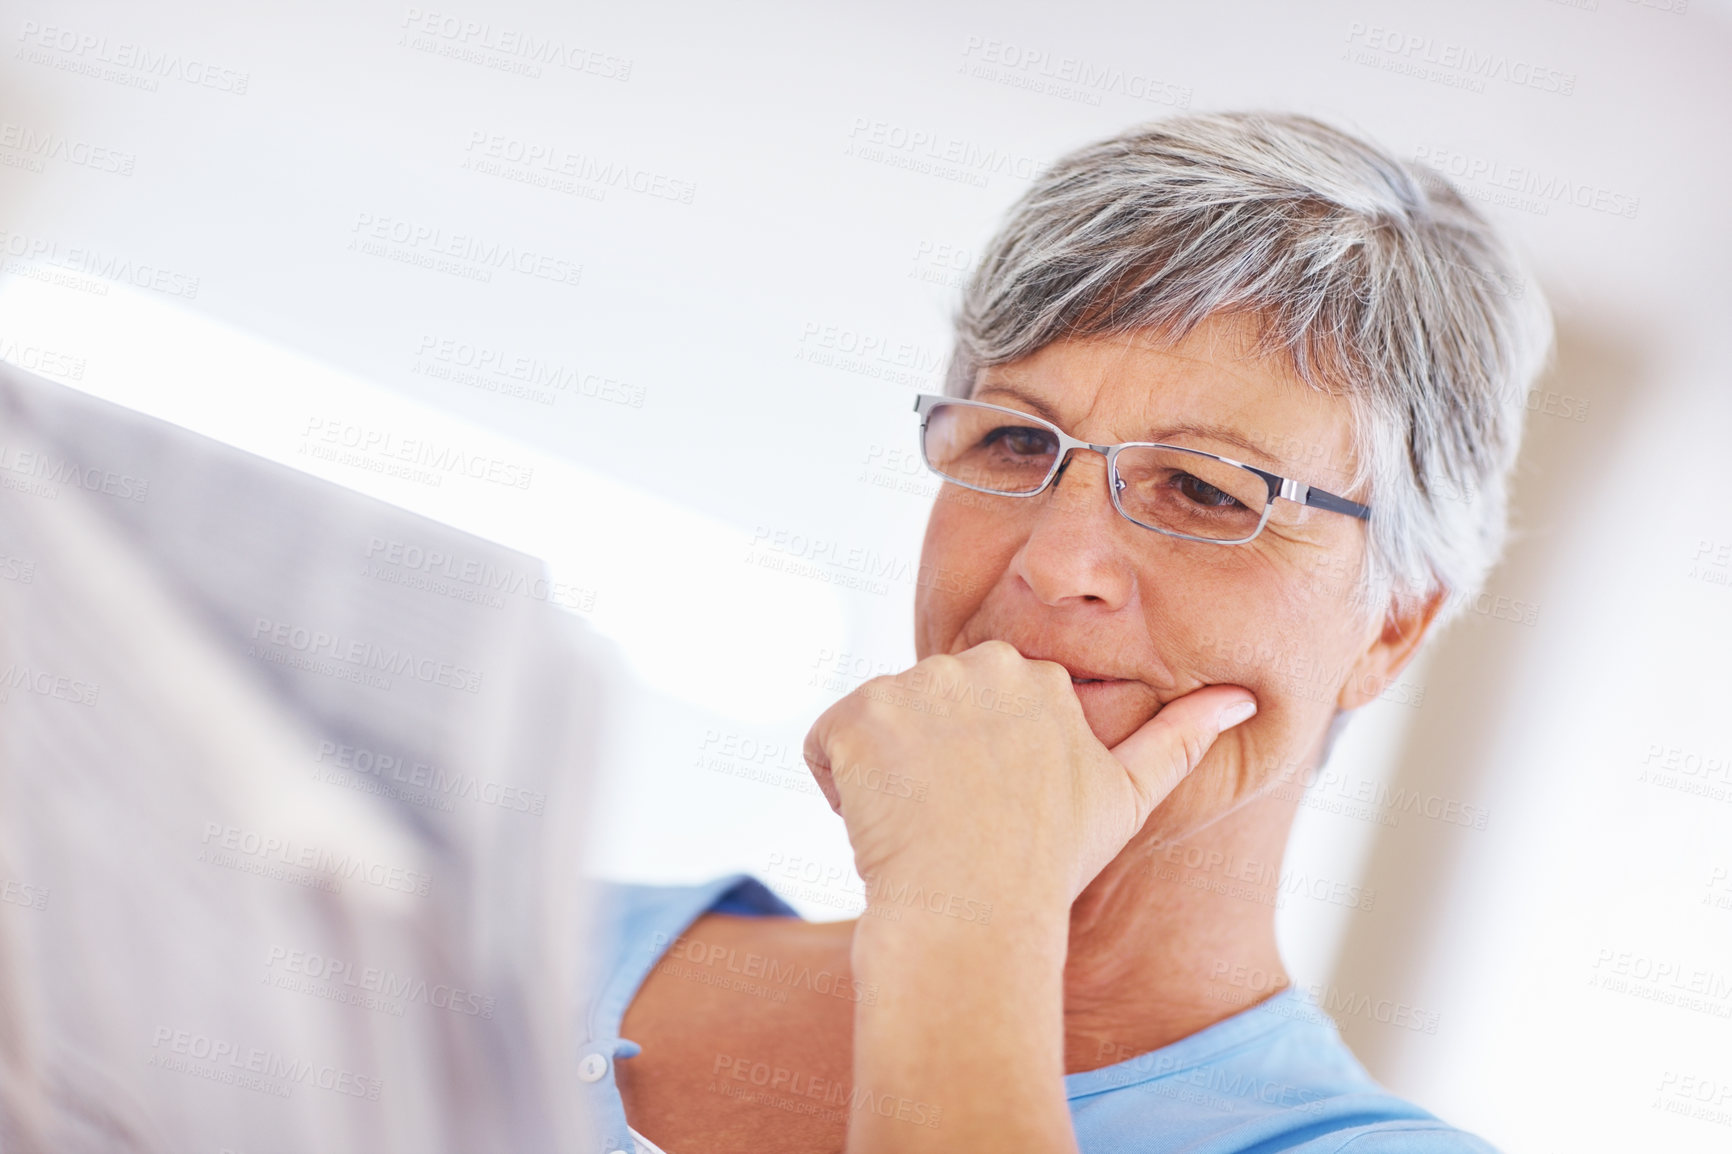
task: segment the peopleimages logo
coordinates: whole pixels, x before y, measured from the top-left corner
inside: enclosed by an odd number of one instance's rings
[[[0,475],[9,475],[43,483],[46,488],[45,495],[58,495],[52,486],[65,486],[103,494],[124,500],[143,501],[148,494],[149,482],[143,479],[93,466],[86,467],[73,460],[43,452],[8,446],[0,443]]]
[[[473,130],[470,135],[464,167],[490,175],[503,175],[541,186],[550,180],[566,180],[574,186],[591,185],[601,190],[619,188],[652,198],[690,205],[695,195],[695,182],[569,149],[554,143],[527,140],[484,130]],[[514,170],[521,175],[513,177],[509,174]]]
[[[13,364],[40,375],[72,381],[82,380],[86,369],[86,361],[84,357],[43,347],[0,338],[0,360]]]
[[[291,839],[207,820],[204,824],[201,859],[226,868],[234,868],[223,854],[261,860],[325,875],[334,880],[356,881],[392,891],[424,896],[430,894],[431,874],[371,860],[349,851],[337,852],[327,848],[299,843]]]
[[[540,574],[502,567],[487,560],[457,555],[436,549],[425,549],[412,543],[374,536],[370,538],[365,557],[375,566],[445,581],[453,582],[490,595],[499,594],[524,597],[530,600],[555,604],[570,609],[587,612],[594,608],[596,590],[550,579]]]
[[[445,983],[431,983],[420,977],[402,975],[384,967],[366,966],[321,953],[271,946],[265,964],[268,983],[286,990],[365,1005],[370,997],[375,1000],[369,1007],[400,1014],[402,1006],[414,1002],[461,1015],[493,1019],[497,999]]]
[[[171,51],[154,49],[140,44],[70,28],[25,20],[16,39],[23,45],[18,58],[68,71],[113,81],[152,92],[158,91],[160,80],[178,80],[188,84],[234,95],[246,95],[251,74]]]
[[[63,245],[55,238],[0,229],[0,255],[104,282],[124,284],[186,299],[196,299],[200,286],[199,278],[182,272],[102,251],[86,245]],[[25,266],[16,266],[8,260],[6,272],[21,272]],[[106,285],[95,285],[106,295]]]
[[[425,762],[379,752],[366,748],[321,741],[314,760],[359,775],[369,775],[383,782],[398,783],[413,791],[423,791],[442,798],[464,798],[503,809],[540,815],[546,810],[546,793],[431,765]]]
[[[440,50],[441,55],[538,77],[542,64],[624,83],[630,79],[633,60],[523,29],[460,17],[454,14],[408,6],[399,26],[406,30],[406,45],[420,50]]]
[[[646,388],[568,365],[475,343],[428,335],[423,336],[416,351],[418,372],[441,379],[450,379],[491,391],[501,391],[552,404],[558,392],[640,409],[644,406]],[[522,390],[505,387],[507,382],[523,386]]]
[[[745,559],[769,568],[815,576],[830,571],[877,583],[870,591],[884,593],[888,581],[909,582],[954,593],[965,593],[969,586],[960,572],[924,563],[916,564],[904,558],[884,555],[875,550],[831,539],[759,524],[756,528]],[[793,563],[774,563],[782,557]]]
[[[1348,26],[1346,41],[1366,53],[1367,59],[1358,61],[1424,79],[1434,79],[1482,93],[1486,81],[1495,80],[1559,95],[1573,95],[1576,74],[1494,51],[1486,51],[1413,31],[1353,21]]]
[[[350,250],[490,282],[494,271],[508,271],[553,283],[574,286],[582,282],[583,264],[558,256],[465,233],[449,232],[441,227],[360,211],[351,229]]]
[[[87,706],[96,706],[101,686],[72,677],[14,662],[0,671],[0,704],[8,703],[14,692],[29,693]]]
[[[1073,101],[1098,106],[1106,93],[1176,108],[1188,108],[1193,95],[1192,88],[1129,69],[1114,67],[994,38],[970,34],[964,42],[962,72],[972,77]]]
[[[1631,220],[1637,217],[1641,200],[1626,193],[1523,166],[1436,146],[1418,146],[1412,159],[1453,180],[1532,198],[1542,208],[1556,202]]]
[[[1048,166],[1041,159],[955,136],[927,126],[913,126],[872,117],[854,116],[844,154],[984,188],[990,176],[1004,176],[1027,181],[1037,178]]]
[[[147,1065],[286,1098],[290,1097],[296,1085],[310,1085],[339,1094],[378,1101],[384,1081],[330,1064],[318,1064],[277,1051],[212,1037],[201,1032],[162,1026],[156,1028]]]
[[[513,488],[528,489],[533,479],[533,468],[424,439],[401,437],[391,431],[364,426],[339,419],[310,418],[303,434],[301,453],[342,463],[372,461],[421,473],[437,481],[452,474]]]
[[[26,167],[33,171],[42,171],[42,161],[58,160],[75,166],[122,176],[132,175],[136,162],[136,155],[52,131],[6,121],[0,123],[0,149],[17,153],[30,162]]]
[[[423,682],[475,693],[480,690],[483,675],[480,671],[422,655],[397,646],[383,646],[374,642],[295,624],[261,617],[256,619],[252,635],[254,641],[309,657],[321,657],[353,666],[359,670],[395,675],[406,675]],[[248,656],[258,656],[256,644]]]

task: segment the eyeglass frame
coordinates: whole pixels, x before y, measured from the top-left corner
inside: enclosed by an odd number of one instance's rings
[[[1049,489],[1077,449],[1091,450],[1106,456],[1109,496],[1117,513],[1136,526],[1176,538],[1225,545],[1246,544],[1261,534],[1278,497],[1306,506],[1335,512],[1368,521],[1371,507],[1217,453],[1159,442],[1128,442],[1108,445],[1096,444],[1071,436],[1050,421],[1030,413],[992,403],[937,394],[918,393],[913,408],[921,418],[919,439],[922,459],[928,469],[945,481],[974,491],[1014,498],[1035,497]],[[1269,493],[1256,528],[1245,537],[1225,540],[1195,536],[1147,524],[1131,516],[1120,503],[1119,492],[1126,486],[1116,467],[1117,456],[1124,448],[1149,447],[1209,458],[1250,471],[1265,480]],[[937,404],[961,404],[1006,413],[1050,429],[1060,442],[1052,465],[1038,487],[1027,492],[1007,492],[975,485],[954,479],[934,466],[927,455],[926,433],[930,412]]]

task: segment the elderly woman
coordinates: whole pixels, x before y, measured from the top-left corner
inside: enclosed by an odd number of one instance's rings
[[[1061,159],[1016,204],[965,290],[946,395],[916,401],[925,461],[944,479],[926,534],[916,615],[918,665],[864,685],[817,719],[806,758],[849,833],[868,908],[855,922],[806,923],[753,879],[737,875],[694,887],[622,887],[613,900],[614,951],[599,968],[578,1069],[599,1124],[599,1149],[694,1154],[842,1151],[1465,1151],[1487,1146],[1378,1087],[1320,1013],[1286,986],[1273,923],[1278,868],[1300,791],[1280,786],[1324,758],[1342,719],[1384,691],[1443,617],[1477,588],[1499,550],[1527,388],[1549,342],[1548,319],[1487,224],[1456,193],[1353,137],[1299,116],[1213,115],[1149,124]]]

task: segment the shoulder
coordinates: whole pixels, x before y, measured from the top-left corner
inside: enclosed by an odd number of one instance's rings
[[[712,902],[699,895],[621,894],[638,912],[637,950],[620,968],[615,991],[631,988],[646,956],[651,964],[626,1004],[615,1034],[630,1039],[616,1074],[626,1113],[670,1149],[730,1148],[721,1136],[776,1134],[780,1149],[841,1149],[845,1131],[851,1028],[855,1005],[873,997],[850,977],[847,925],[805,922],[797,917],[775,916],[781,903],[767,904],[763,889],[754,883],[718,893]]]
[[[592,916],[589,936],[592,959],[605,971],[638,959],[643,962],[645,971],[673,940],[705,914],[716,913],[750,916],[798,916],[796,911],[756,878],[738,872],[697,883],[666,885],[592,881]]]
[[[672,923],[681,928],[706,912],[734,913],[749,915],[797,915],[795,910],[754,876],[736,872],[701,882],[666,885],[631,883],[592,879],[589,883],[593,895],[596,927],[605,934],[623,935]]]
[[[707,912],[754,916],[798,916],[795,910],[751,875],[735,873],[699,883],[668,885],[650,885],[590,879],[588,885],[590,917],[582,949],[580,980],[590,1035],[597,1038],[614,1030],[626,1006],[674,941]]]

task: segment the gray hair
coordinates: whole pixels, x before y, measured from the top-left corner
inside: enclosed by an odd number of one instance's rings
[[[1055,341],[1148,331],[1174,341],[1215,312],[1248,315],[1260,321],[1259,353],[1285,352],[1303,382],[1349,399],[1355,455],[1352,490],[1373,507],[1366,560],[1354,593],[1368,607],[1413,602],[1441,589],[1449,593],[1439,623],[1477,593],[1503,546],[1507,524],[1507,476],[1518,450],[1529,387],[1551,350],[1550,313],[1490,224],[1444,179],[1316,120],[1289,114],[1234,113],[1178,117],[1139,126],[1061,157],[1019,198],[965,285],[945,392],[968,397],[981,367],[1016,361]]]

